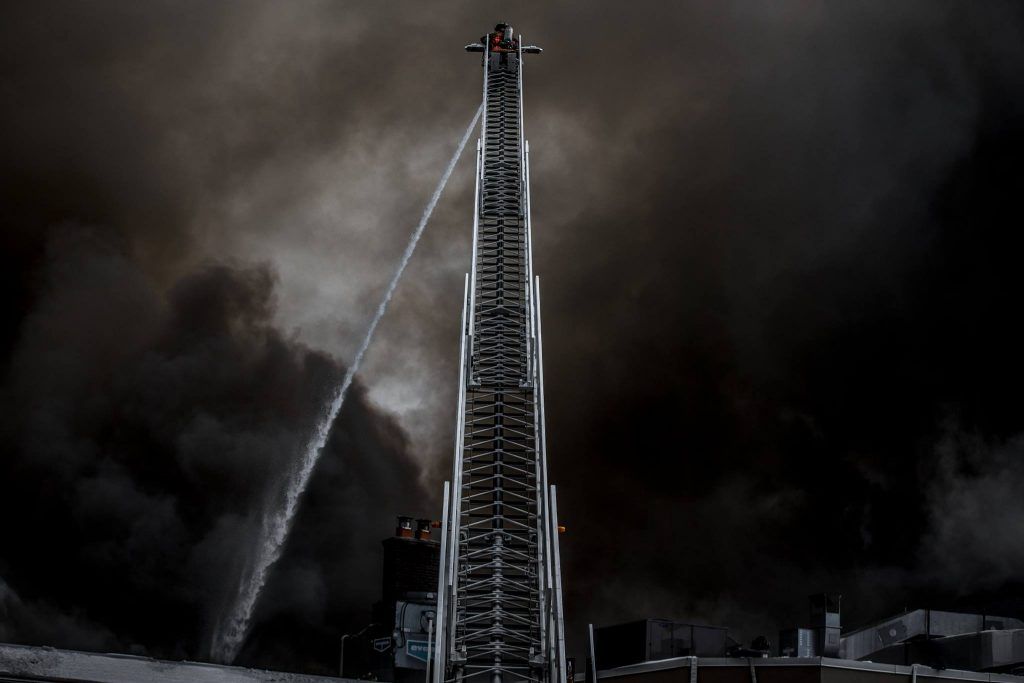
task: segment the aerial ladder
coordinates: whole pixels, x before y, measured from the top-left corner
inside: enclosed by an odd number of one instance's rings
[[[555,487],[548,483],[546,456],[539,282],[533,272],[529,177],[529,147],[523,136],[522,69],[524,54],[540,54],[540,47],[524,46],[508,24],[502,24],[465,50],[483,53],[483,119],[477,153],[471,274],[466,279],[462,320],[458,412],[452,481],[445,482],[438,595],[431,675],[433,683],[563,683],[567,682]]]

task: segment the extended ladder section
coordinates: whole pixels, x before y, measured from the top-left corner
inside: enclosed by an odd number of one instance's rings
[[[533,274],[529,194],[528,147],[523,138],[522,79],[523,48],[507,25],[499,25],[494,33],[466,49],[484,53],[484,115],[477,159],[472,273],[467,280],[463,317],[458,421],[452,483],[445,485],[444,514],[433,671],[434,683],[474,680],[483,683],[515,683],[519,681],[566,683],[555,488],[547,483],[544,427],[542,357],[538,283]]]

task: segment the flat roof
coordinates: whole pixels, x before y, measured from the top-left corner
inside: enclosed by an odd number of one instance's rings
[[[181,662],[161,660],[145,657],[111,653],[94,653],[35,646],[0,644],[0,681],[58,681],[100,683],[348,683],[353,679],[307,675],[194,662]]]
[[[917,676],[933,678],[984,683],[1024,683],[1024,677],[1009,674],[945,669],[938,670],[921,665],[906,666],[824,657],[712,658],[679,657],[669,659],[650,661],[597,672],[599,679],[610,679],[681,668],[688,668],[695,659],[698,669],[709,667],[742,667],[746,668],[799,667],[817,667],[827,669],[841,669],[912,677]],[[574,677],[575,681],[586,683],[585,673],[577,673]]]

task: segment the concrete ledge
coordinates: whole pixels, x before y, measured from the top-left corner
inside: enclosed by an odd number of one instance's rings
[[[49,681],[93,683],[343,683],[351,679],[304,675],[195,662],[175,662],[137,656],[108,653],[102,654],[31,646],[0,644],[0,681]]]

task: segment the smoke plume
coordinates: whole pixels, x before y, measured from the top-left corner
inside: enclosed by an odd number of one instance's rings
[[[567,534],[562,536],[569,646],[576,650],[585,625],[658,615],[724,623],[745,639],[804,621],[806,592],[840,590],[847,626],[914,604],[1023,614],[1011,484],[1017,482],[1024,338],[1016,325],[1024,233],[1016,229],[1024,147],[1024,11],[1017,2],[752,2],[444,3],[426,12],[416,3],[185,2],[9,5],[0,24],[0,70],[6,99],[0,164],[4,297],[0,511],[11,523],[0,556],[4,639],[194,658],[228,592],[224,579],[242,563],[259,496],[277,480],[354,351],[467,113],[479,105],[479,58],[460,49],[502,19],[546,51],[526,63],[526,134],[530,141],[536,272],[543,278],[549,456]],[[473,184],[469,167],[456,171],[395,297],[325,451],[282,557],[271,574],[239,664],[333,672],[339,634],[363,627],[378,590],[378,544],[397,512],[433,516],[450,465],[462,274],[468,269]]]

